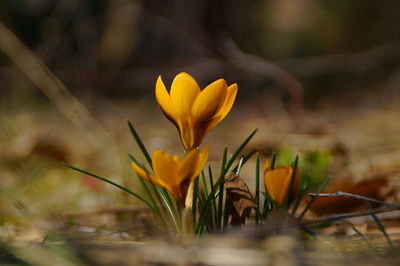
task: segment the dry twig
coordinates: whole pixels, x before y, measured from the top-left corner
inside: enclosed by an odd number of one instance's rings
[[[320,194],[314,193],[310,193],[309,196],[314,198],[315,197],[343,197],[357,199],[375,203],[394,209],[396,209],[400,210],[400,205],[386,202],[367,197],[350,193],[339,191],[338,191],[334,193],[318,193]]]

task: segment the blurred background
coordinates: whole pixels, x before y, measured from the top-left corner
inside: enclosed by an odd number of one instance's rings
[[[220,77],[242,84],[241,94],[246,96],[263,93],[267,90],[295,90],[296,85],[281,80],[286,72],[300,81],[305,89],[306,102],[315,106],[321,96],[375,87],[379,84],[395,80],[398,73],[400,30],[398,26],[399,1],[387,1],[384,5],[373,0],[347,1],[287,0],[258,0],[247,3],[240,1],[210,1],[204,0],[191,2],[179,0],[170,1],[96,0],[81,1],[19,0],[11,1],[1,0],[1,22],[10,30],[64,82],[70,90],[78,95],[101,95],[114,98],[152,96],[151,85],[160,73],[169,81],[177,72],[187,71],[197,78],[202,85]],[[18,86],[13,79],[10,59],[2,55],[2,70],[1,74],[2,88],[9,95]]]
[[[129,165],[128,152],[140,156],[124,122],[129,117],[143,137],[150,152],[161,148],[171,152],[182,152],[175,128],[163,117],[154,99],[154,87],[157,76],[161,74],[168,88],[174,76],[183,71],[192,75],[202,87],[219,78],[225,78],[229,84],[239,83],[239,94],[231,114],[203,142],[212,147],[211,162],[219,160],[225,143],[233,150],[255,127],[260,129],[251,147],[261,151],[264,160],[274,151],[280,151],[291,159],[296,151],[304,155],[305,165],[316,164],[316,183],[329,174],[358,181],[383,176],[386,184],[397,180],[400,161],[399,139],[400,53],[399,1],[389,0],[384,2],[371,0],[336,1],[328,0],[255,0],[251,1],[203,0],[194,1],[168,0],[0,0],[0,224],[2,237],[27,236],[33,238],[42,236],[34,230],[31,235],[17,231],[18,225],[34,221],[35,228],[41,228],[54,221],[60,221],[60,213],[76,217],[74,211],[131,206],[135,201],[113,188],[65,168],[60,162],[66,162],[98,174],[135,189],[138,183]],[[96,227],[111,223],[109,215],[93,221]],[[75,219],[67,220],[62,216],[62,226],[76,223]]]

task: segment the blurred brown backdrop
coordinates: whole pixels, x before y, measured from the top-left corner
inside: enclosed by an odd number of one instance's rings
[[[231,82],[239,82],[242,88],[240,98],[275,90],[281,91],[283,97],[292,95],[304,87],[307,103],[315,105],[321,96],[341,93],[351,90],[377,89],[381,83],[394,83],[382,92],[383,97],[391,97],[397,93],[400,59],[400,28],[398,22],[399,1],[393,0],[382,2],[371,0],[341,1],[311,0],[256,0],[252,1],[202,0],[194,1],[169,0],[0,0],[0,21],[10,29],[61,78],[70,89],[78,94],[101,95],[116,97],[151,96],[154,81],[159,74],[163,74],[168,82],[178,72],[187,71],[196,77],[202,85],[222,76]],[[1,90],[8,92],[21,88],[15,80],[8,58],[0,55],[0,78]],[[291,78],[298,78],[304,86],[295,83]]]

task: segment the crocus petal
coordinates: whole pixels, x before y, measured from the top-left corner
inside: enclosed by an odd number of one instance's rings
[[[237,83],[230,85],[227,90],[227,94],[225,103],[223,107],[218,115],[219,117],[219,121],[220,121],[228,114],[231,109],[233,105],[237,94],[238,88]]]
[[[194,175],[198,161],[199,157],[198,151],[194,149],[193,148],[186,156],[182,163],[179,167],[177,174],[177,175],[179,179],[178,183],[181,183],[186,180],[191,181],[192,177],[194,177]]]
[[[156,177],[164,183],[168,185],[167,189],[171,189],[174,185],[178,184],[176,175],[178,166],[177,162],[176,162],[172,156],[165,152],[160,150],[156,150],[153,154],[152,158],[153,170]]]
[[[175,107],[177,117],[182,118],[188,117],[190,113],[191,107],[200,93],[200,89],[197,83],[189,74],[182,72],[175,77],[172,83],[171,87],[170,96],[173,103]]]
[[[148,180],[149,178],[149,174],[143,169],[135,163],[133,162],[131,162],[131,164],[135,172],[143,179],[147,181],[150,181]]]
[[[177,165],[181,163],[181,161],[179,157],[180,156],[175,156],[177,155],[173,156],[173,158],[175,162]]]
[[[178,176],[183,179],[188,178],[192,179],[199,175],[199,174],[204,167],[207,161],[208,157],[208,147],[206,147],[203,152],[199,153],[196,149],[191,150],[189,153],[182,162],[182,163],[179,168],[178,172]]]
[[[184,120],[180,121],[178,129],[179,129],[179,133],[181,138],[181,140],[185,148],[185,150],[190,150],[195,147],[195,142],[194,144],[195,138],[195,133],[196,133],[193,127],[193,125],[188,116],[186,120]]]
[[[180,166],[178,170],[177,176],[178,176],[180,180],[180,184],[179,186],[180,190],[180,194],[183,199],[187,198],[187,193],[190,192],[190,184],[192,184],[193,179],[196,178],[204,166],[205,163],[208,156],[208,149],[206,148],[204,153],[200,153],[195,149],[191,150],[187,155]]]
[[[218,124],[229,112],[233,105],[238,89],[237,84],[233,84],[228,87],[224,79],[220,79],[210,84],[202,92],[196,81],[188,74],[182,72],[176,76],[172,83],[170,93],[168,93],[160,77],[158,78],[156,86],[156,94],[157,100],[163,112],[170,121],[174,123],[179,132],[181,139],[186,151],[188,151],[199,146],[204,138],[205,134]]]
[[[154,183],[154,184],[158,186],[165,187],[165,183],[160,180],[155,178],[152,176],[139,166],[133,162],[131,164],[134,170],[139,176],[140,177],[144,180],[148,182]]]
[[[192,110],[193,125],[199,124],[207,123],[208,124],[214,115],[218,112],[219,108],[224,101],[227,93],[227,85],[224,79],[219,79],[206,87],[199,95],[194,103]]]
[[[176,116],[176,112],[175,107],[172,101],[162,80],[161,76],[159,76],[156,83],[156,88],[155,92],[157,101],[161,108],[163,112],[167,117],[169,120],[175,124],[175,126],[178,126],[178,122]]]
[[[287,192],[290,180],[290,172],[288,168],[284,167],[278,167],[273,170],[268,170],[265,174],[264,178],[266,189],[271,198],[277,202],[277,203],[282,205],[283,204],[285,199],[286,199]]]
[[[218,112],[214,117],[207,127],[205,131],[205,133],[207,133],[218,124],[218,123],[224,119],[231,109],[235,100],[237,94],[237,90],[238,90],[237,84],[233,84],[228,87],[227,92],[226,98],[224,104],[220,107]]]
[[[277,186],[275,187],[280,189],[281,190],[277,193],[277,202],[282,205],[284,204],[286,199],[287,199],[288,195],[289,186],[290,182],[291,171],[277,169],[278,172],[282,171],[280,178],[279,177],[280,181],[276,180]],[[286,173],[285,177],[284,174],[284,173]]]

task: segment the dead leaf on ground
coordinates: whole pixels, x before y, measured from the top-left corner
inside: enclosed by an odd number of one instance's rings
[[[238,225],[245,224],[245,222],[250,216],[252,208],[256,207],[254,200],[254,198],[245,182],[241,179],[239,175],[232,173],[225,177],[225,183],[227,206],[228,210],[228,214],[231,218],[230,223],[233,225]]]
[[[358,195],[384,201],[393,192],[388,187],[388,175],[382,175],[369,180],[367,180],[352,184],[348,180],[342,179],[331,182],[324,191],[324,193],[334,193],[338,191],[341,191]],[[318,215],[322,215],[338,213],[345,213],[359,211],[366,208],[364,201],[352,198],[338,197],[322,197],[315,200],[311,207],[314,213]]]

